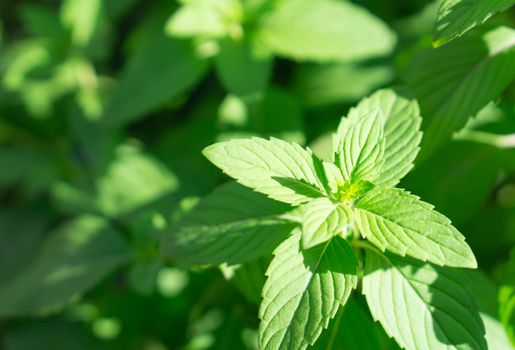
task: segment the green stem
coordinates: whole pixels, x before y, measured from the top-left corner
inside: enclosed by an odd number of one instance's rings
[[[353,240],[351,243],[351,245],[355,248],[359,248],[367,250],[371,250],[377,253],[382,255],[383,253],[377,248],[367,241],[363,240]]]
[[[507,149],[511,148],[515,148],[515,134],[499,135],[480,131],[470,130],[466,130],[455,136],[456,139],[476,142],[491,145],[500,148]]]

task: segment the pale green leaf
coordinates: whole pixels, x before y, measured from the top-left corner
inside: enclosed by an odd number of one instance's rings
[[[457,37],[462,35],[471,29],[483,23],[497,13],[508,9],[515,4],[514,0],[442,0],[439,7],[436,20],[434,34],[434,41],[438,46]]]
[[[304,349],[309,345],[313,345],[323,330],[335,315],[340,305],[344,305],[357,283],[356,269],[357,265],[357,260],[352,249],[348,243],[340,237],[336,237],[324,244],[304,251],[300,247],[300,236],[297,232],[281,244],[274,252],[274,257],[267,271],[268,278],[263,289],[263,300],[260,307],[259,314],[261,321],[259,331],[259,348],[264,350],[285,349],[297,350]]]
[[[340,190],[342,185],[344,185],[345,181],[343,177],[342,173],[338,167],[334,163],[330,162],[323,161],[322,164],[323,169],[323,173],[319,171],[319,176],[323,176],[323,180],[322,182],[327,184],[326,192],[329,193],[336,194]]]
[[[380,322],[387,334],[394,338],[400,346],[406,349],[430,350],[449,349],[487,349],[484,327],[480,317],[479,310],[469,287],[469,281],[463,271],[435,266],[411,259],[403,259],[393,256],[384,256],[371,251],[367,251],[365,274],[363,278],[363,291],[374,319]]]
[[[382,21],[357,5],[347,2],[332,0],[285,0],[277,2],[276,6],[263,17],[260,23],[259,38],[271,51],[279,55],[299,60],[332,61],[342,61],[355,60],[389,54],[395,45],[395,35]]]
[[[351,212],[347,209],[342,204],[333,202],[327,198],[319,198],[305,204],[303,207],[304,217],[302,221],[302,245],[303,249],[307,249],[327,241],[336,235],[347,236],[348,227],[350,224],[350,216]]]
[[[166,254],[172,257],[182,264],[201,263],[218,264],[225,263],[234,264],[255,259],[272,251],[299,224],[287,220],[283,217],[291,208],[290,206],[274,201],[261,194],[252,191],[238,184],[231,182],[220,187],[200,201],[198,205],[191,210],[166,237],[165,246]]]
[[[497,98],[515,77],[515,30],[504,27],[499,27],[484,34],[476,31],[467,36],[436,49],[430,49],[422,52],[414,58],[407,71],[406,78],[412,90],[419,101],[423,118],[422,128],[424,133],[421,148],[421,157],[425,158],[451,139],[452,134],[465,126],[467,120],[493,99]]]
[[[204,149],[203,154],[213,163],[228,175],[234,178],[240,183],[262,193],[276,200],[292,204],[299,204],[314,198],[323,196],[322,185],[317,177],[314,162],[315,157],[310,150],[306,150],[296,144],[292,144],[275,138],[268,140],[254,137],[249,139],[237,139],[214,144]]]
[[[365,311],[351,296],[344,307],[340,309],[335,318],[330,323],[328,328],[322,334],[319,340],[315,344],[312,349],[321,350],[343,349],[346,350],[374,350],[381,349],[374,323],[369,313]]]
[[[382,250],[386,250],[402,256],[408,255],[417,259],[434,263],[440,265],[459,267],[476,268],[477,264],[473,253],[462,235],[452,225],[450,220],[443,215],[434,210],[432,205],[422,201],[418,197],[400,189],[376,188],[359,199],[355,205],[355,216],[358,227],[364,237]]]
[[[189,1],[185,1],[183,5],[172,15],[166,24],[165,29],[166,33],[172,36],[183,37],[220,38],[230,34],[235,30],[241,31],[238,24],[241,20],[243,15],[241,5],[238,0],[193,0]]]
[[[16,275],[5,283],[0,290],[0,314],[9,316],[33,314],[54,310],[76,298],[93,287],[116,268],[130,257],[130,250],[117,231],[111,228],[105,220],[90,216],[81,216],[66,224],[50,235],[30,264]]]
[[[374,182],[380,174],[381,168],[384,162],[383,159],[385,142],[384,135],[384,126],[379,111],[368,111],[363,115],[353,119],[345,118],[341,121],[334,139],[335,161],[340,168],[345,179],[350,182],[356,182],[360,180]]]
[[[376,92],[369,97],[364,99],[355,107],[350,110],[348,116],[348,120],[357,120],[365,114],[375,110],[378,110],[384,124],[385,149],[383,158],[384,162],[380,171],[380,176],[376,179],[374,183],[381,186],[392,187],[396,185],[411,169],[419,150],[419,145],[422,135],[419,129],[422,120],[417,101],[401,90],[385,89]],[[338,133],[336,137],[342,137]]]
[[[91,40],[98,26],[103,2],[100,0],[65,0],[62,5],[60,17],[64,26],[70,30],[72,42],[78,46],[86,46]]]

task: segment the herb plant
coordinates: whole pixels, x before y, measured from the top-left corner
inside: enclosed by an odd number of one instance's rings
[[[0,350],[269,350],[274,349],[353,350],[514,349],[515,336],[515,0],[0,0]]]
[[[273,257],[267,270],[260,308],[259,346],[263,349],[303,349],[313,345],[341,307],[345,306],[359,281],[373,316],[402,347],[436,349],[465,344],[474,348],[485,348],[484,330],[474,301],[468,295],[466,279],[457,268],[476,268],[477,264],[472,251],[451,221],[417,196],[395,187],[411,168],[419,149],[421,120],[417,103],[391,90],[383,90],[364,100],[342,120],[332,140],[332,157],[325,162],[308,149],[274,138],[235,139],[210,145],[203,152],[208,159],[239,183],[274,200],[290,205],[291,210],[277,210],[275,204],[257,194],[251,194],[235,185],[227,186],[190,214],[190,220],[220,220],[213,206],[231,201],[230,206],[246,212],[246,217],[235,217],[226,222],[201,229],[188,226],[172,238],[170,249],[180,255],[181,250],[196,249],[195,262],[212,263],[229,262],[233,264],[273,252]]]

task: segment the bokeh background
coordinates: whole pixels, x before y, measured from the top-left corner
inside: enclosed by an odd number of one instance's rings
[[[426,95],[450,94],[461,71],[494,55],[483,41],[471,52],[457,44],[448,45],[467,59],[443,55],[434,71],[432,36],[438,2],[422,0],[194,0],[178,2],[171,0],[0,0],[0,350],[118,349],[151,350],[256,349],[257,305],[267,261],[259,261],[239,270],[201,266],[186,268],[161,249],[162,236],[173,233],[173,226],[199,199],[228,179],[201,155],[201,149],[217,141],[253,135],[273,136],[312,147],[322,154],[328,145],[328,136],[351,106],[380,88],[400,87],[420,98],[423,118],[429,118],[439,102]],[[495,349],[509,349],[508,330],[513,333],[515,257],[507,264],[515,238],[515,88],[509,77],[499,75],[482,88],[498,92],[475,110],[458,111],[475,115],[461,133],[443,140],[421,159],[400,186],[417,194],[446,214],[467,238],[478,259],[482,271],[473,275],[483,314],[496,344]],[[513,8],[487,22],[488,30],[507,30],[515,24]],[[383,349],[398,348],[378,327],[378,338]],[[511,62],[515,66],[511,40]],[[428,88],[423,79],[433,81]],[[289,1],[294,7],[281,6]]]

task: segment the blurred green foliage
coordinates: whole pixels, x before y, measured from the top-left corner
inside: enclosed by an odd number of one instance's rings
[[[495,16],[477,28],[440,28],[438,49],[432,46],[433,27],[438,16],[437,3],[427,0],[155,0],[24,0],[0,2],[0,348],[8,350],[106,349],[149,350],[255,349],[257,345],[257,307],[269,257],[241,265],[195,266],[187,270],[180,254],[164,254],[161,243],[165,234],[173,234],[179,220],[203,220],[186,215],[196,202],[226,180],[199,152],[214,141],[254,135],[273,136],[313,147],[320,155],[330,147],[327,136],[350,107],[379,88],[402,85],[410,89],[420,104],[425,137],[415,169],[399,185],[421,196],[454,221],[472,247],[481,268],[473,277],[491,349],[509,349],[515,342],[515,38],[513,8]],[[335,348],[364,349],[394,349],[398,347],[373,322],[364,302],[358,296],[335,318],[349,330],[332,340]],[[215,204],[222,215],[235,215],[237,203],[229,200]]]

